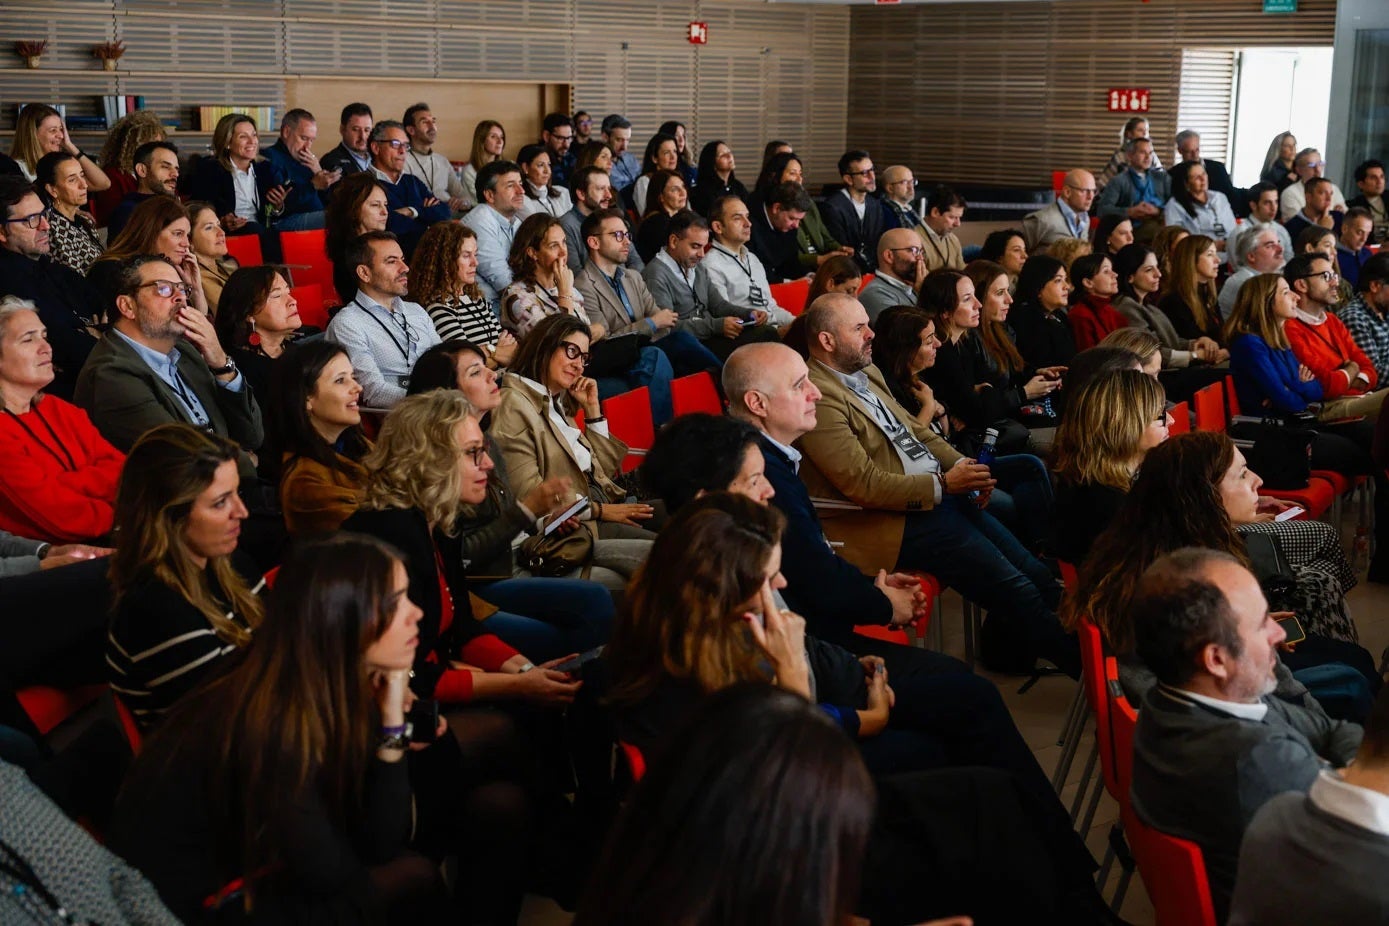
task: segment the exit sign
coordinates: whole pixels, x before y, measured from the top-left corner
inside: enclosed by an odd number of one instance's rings
[[[1263,0],[1263,13],[1295,13],[1297,10],[1297,0]]]
[[[1107,107],[1109,112],[1138,112],[1145,113],[1149,111],[1150,92],[1148,88],[1112,88],[1107,91]]]

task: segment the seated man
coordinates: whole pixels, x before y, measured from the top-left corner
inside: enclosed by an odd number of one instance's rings
[[[35,304],[53,350],[54,380],[46,391],[65,399],[71,399],[80,369],[97,343],[102,298],[84,276],[50,259],[49,226],[42,200],[23,176],[6,176],[0,178],[0,292],[29,300]]]
[[[853,248],[855,259],[864,273],[873,272],[876,268],[876,256],[878,239],[889,223],[885,208],[877,198],[871,195],[877,188],[874,164],[867,151],[855,149],[847,152],[839,159],[838,170],[845,187],[825,200],[821,212],[830,235],[845,246]]]
[[[372,170],[386,191],[389,214],[387,229],[397,236],[404,253],[412,253],[415,245],[428,227],[436,222],[447,220],[452,216],[448,204],[438,200],[423,181],[405,172],[409,142],[402,124],[393,120],[385,120],[376,124],[371,134]]]
[[[777,303],[770,288],[767,273],[758,257],[747,247],[752,231],[749,209],[739,196],[728,194],[713,200],[708,215],[713,241],[704,261],[712,288],[722,297],[739,308],[741,316],[755,325],[771,324],[783,332],[793,321],[795,316]]]
[[[420,102],[412,105],[405,111],[402,122],[410,143],[409,152],[405,162],[405,172],[423,181],[437,201],[448,205],[452,213],[461,214],[466,208],[462,182],[447,156],[434,150],[437,134],[437,121],[427,103]]]
[[[508,260],[512,242],[522,220],[518,216],[525,197],[520,167],[514,162],[499,159],[488,163],[478,172],[475,191],[477,204],[460,220],[475,232],[478,240],[476,280],[494,312],[499,312],[500,294],[512,283],[512,271]]]
[[[1329,310],[1338,300],[1338,275],[1330,260],[1322,253],[1298,254],[1284,267],[1284,276],[1299,302],[1293,316],[1284,323],[1284,331],[1299,362],[1309,368],[1322,387],[1325,399],[1322,409],[1322,418],[1360,416],[1377,417],[1384,398],[1384,390],[1377,391],[1378,374],[1370,360],[1356,344],[1341,320]]]
[[[759,204],[749,211],[752,227],[748,246],[763,265],[770,280],[776,282],[799,279],[811,272],[801,260],[800,227],[807,214],[814,208],[812,200],[799,183],[788,181],[771,186]]]
[[[917,305],[918,290],[927,273],[924,255],[923,238],[912,228],[897,228],[886,231],[879,241],[878,270],[873,280],[859,292],[858,298],[869,315],[870,324],[875,324],[878,316],[883,310],[896,305]]]
[[[341,112],[339,129],[341,142],[320,160],[324,170],[336,171],[344,176],[371,169],[372,155],[369,144],[373,128],[373,112],[366,103],[354,102],[345,106]]]
[[[287,111],[282,119],[278,141],[261,152],[292,185],[284,201],[282,214],[275,224],[280,231],[314,230],[324,228],[324,209],[331,186],[341,178],[341,172],[324,168],[312,149],[317,137],[316,119],[306,109],[297,108]]]
[[[1248,189],[1249,216],[1241,225],[1238,231],[1231,233],[1230,238],[1234,243],[1228,245],[1227,252],[1233,257],[1238,246],[1238,238],[1264,228],[1270,228],[1278,238],[1285,260],[1293,257],[1294,251],[1292,239],[1287,230],[1278,220],[1279,199],[1277,187],[1273,183],[1261,182]]]
[[[1345,214],[1342,222],[1336,251],[1338,267],[1341,278],[1353,288],[1357,287],[1362,266],[1375,253],[1366,246],[1373,232],[1373,219],[1369,210],[1363,207],[1351,207]]]
[[[362,388],[362,405],[389,409],[406,396],[410,374],[420,354],[441,341],[429,316],[421,306],[403,299],[408,290],[408,268],[396,237],[390,232],[369,232],[351,241],[344,258],[355,274],[359,285],[354,299],[339,310],[327,327],[326,338],[343,346],[351,361],[357,382]]]
[[[1371,241],[1378,244],[1389,242],[1389,214],[1384,197],[1386,182],[1385,168],[1383,163],[1376,159],[1370,159],[1357,166],[1354,175],[1360,195],[1348,201],[1348,207],[1363,207],[1370,212],[1373,223],[1373,231]]]
[[[666,245],[643,270],[643,277],[657,305],[672,307],[679,316],[678,329],[689,332],[722,361],[738,347],[745,343],[780,340],[777,330],[769,326],[749,324],[740,316],[741,310],[721,296],[711,285],[703,262],[709,242],[709,226],[704,218],[690,210],[684,210],[671,217]]]
[[[1285,791],[1305,792],[1324,768],[1345,766],[1361,741],[1361,728],[1273,696],[1276,648],[1286,635],[1271,615],[1256,578],[1234,558],[1218,551],[1189,548],[1159,558],[1143,574],[1133,608],[1137,655],[1159,681],[1142,699],[1134,745],[1131,805],[1139,817],[1154,828],[1197,843],[1202,850],[1218,922],[1226,921],[1241,838],[1255,813],[1274,796]],[[1285,877],[1300,877],[1308,872],[1283,872]]]
[[[570,190],[574,206],[559,219],[565,231],[568,267],[577,273],[584,265],[588,252],[582,232],[582,226],[585,219],[594,212],[613,208],[615,197],[608,172],[596,166],[588,166],[575,171],[570,182]],[[640,274],[645,265],[634,247],[629,247],[627,257],[623,266]],[[628,224],[629,242],[631,228]]]
[[[1062,189],[1053,204],[1024,216],[1023,233],[1028,253],[1037,253],[1055,241],[1065,238],[1089,239],[1090,233],[1090,211],[1096,192],[1096,182],[1091,172],[1076,168],[1066,175]]]
[[[144,143],[136,149],[133,158],[133,170],[136,181],[136,190],[126,194],[111,212],[107,218],[108,243],[113,242],[119,236],[135,207],[144,201],[156,195],[177,196],[177,184],[180,174],[180,169],[177,146],[163,139]]]
[[[1222,316],[1228,318],[1243,284],[1257,275],[1282,271],[1286,257],[1274,228],[1267,226],[1237,236],[1231,254],[1232,262],[1238,269],[1226,281],[1219,291],[1218,302]]]
[[[1229,923],[1233,926],[1254,926],[1266,923],[1382,923],[1389,898],[1382,874],[1389,862],[1389,695],[1381,692],[1364,728],[1362,741],[1353,762],[1341,770],[1321,769],[1304,794],[1296,790],[1273,797],[1253,816],[1241,844]]]
[[[872,360],[873,332],[862,304],[852,296],[831,292],[815,300],[803,318],[811,360],[808,382],[822,394],[812,429],[799,440],[806,461],[801,473],[811,494],[861,508],[837,512],[827,526],[834,538],[845,542],[844,556],[868,573],[884,569],[928,571],[990,611],[983,628],[981,659],[991,670],[1030,673],[1038,657],[1046,658],[1075,678],[1080,674],[1079,652],[1074,638],[1063,632],[1055,613],[1061,589],[1045,566],[983,508],[994,483],[987,467],[965,458],[897,403]]]
[[[903,165],[893,165],[882,171],[883,202],[897,228],[919,229],[922,221],[914,205],[918,184],[911,169]]]
[[[575,138],[574,122],[568,114],[556,112],[547,114],[543,120],[541,140],[550,156],[551,172],[551,187],[566,187],[577,163],[577,158],[572,149]]]
[[[116,306],[119,314],[87,359],[77,379],[74,402],[86,410],[97,429],[116,448],[126,453],[144,433],[159,425],[174,422],[186,423],[237,442],[242,447],[238,467],[243,483],[255,479],[254,453],[264,440],[260,406],[245,379],[219,341],[210,320],[188,304],[189,287],[183,283],[177,269],[164,256],[137,256],[124,262],[116,281]]]
[[[1130,219],[1136,228],[1144,222],[1161,225],[1160,220],[1165,203],[1171,196],[1171,178],[1166,172],[1150,168],[1153,151],[1152,141],[1145,137],[1134,137],[1125,142],[1124,149],[1128,167],[1106,184],[1099,200],[1099,215],[1122,215]]]
[[[1339,234],[1345,211],[1334,211],[1332,207],[1334,185],[1327,179],[1320,177],[1313,177],[1303,183],[1292,185],[1304,188],[1304,197],[1301,207],[1297,213],[1284,221],[1285,228],[1294,241],[1307,227],[1318,226],[1331,230]]]
[[[1357,293],[1336,313],[1357,346],[1366,354],[1376,371],[1389,370],[1389,253],[1381,253],[1367,260],[1360,272]]]
[[[619,114],[609,114],[602,120],[601,127],[604,142],[608,145],[612,153],[612,164],[610,174],[613,188],[616,193],[620,193],[635,183],[641,172],[641,163],[629,150],[632,131],[631,122]]]
[[[1285,222],[1293,218],[1305,205],[1305,184],[1309,179],[1325,177],[1325,163],[1319,151],[1313,148],[1306,148],[1298,152],[1294,160],[1294,169],[1299,180],[1283,189],[1280,195],[1280,219]],[[1337,186],[1333,182],[1331,207],[1333,211],[1343,212],[1348,207],[1345,198]]]
[[[679,316],[673,309],[658,307],[640,273],[629,271],[624,265],[632,247],[630,232],[624,215],[617,209],[603,209],[589,215],[582,226],[588,259],[575,276],[574,285],[582,296],[584,307],[591,317],[601,321],[609,336],[634,332],[649,336],[654,346],[666,354],[676,375],[680,376],[721,367],[723,363],[688,331],[678,329]]]
[[[926,233],[924,239],[924,261],[928,273],[939,269],[962,270],[965,265],[961,243],[954,230],[959,227],[967,204],[961,195],[948,186],[940,185],[932,190],[927,201],[927,210],[923,226]]]

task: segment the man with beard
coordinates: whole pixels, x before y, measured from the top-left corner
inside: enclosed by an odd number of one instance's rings
[[[162,140],[143,143],[133,155],[133,168],[137,183],[136,190],[126,194],[110,214],[107,223],[108,233],[107,242],[113,242],[119,236],[135,207],[144,201],[158,195],[175,196],[180,173],[178,150],[173,143]]]
[[[878,271],[873,280],[859,293],[858,297],[868,314],[871,323],[876,323],[878,315],[885,309],[897,305],[916,305],[918,290],[927,273],[922,237],[912,228],[889,229],[879,240]]]
[[[427,103],[420,102],[408,107],[402,120],[410,145],[405,163],[405,173],[415,176],[424,183],[439,202],[447,202],[454,215],[461,214],[466,208],[463,186],[449,159],[433,147],[437,138],[437,121]]]

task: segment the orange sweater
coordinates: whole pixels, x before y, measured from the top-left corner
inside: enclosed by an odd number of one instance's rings
[[[1284,323],[1284,331],[1298,360],[1309,368],[1323,388],[1325,398],[1330,399],[1348,395],[1360,395],[1375,389],[1378,381],[1377,373],[1368,357],[1356,344],[1342,321],[1328,312],[1322,325],[1312,325],[1295,316]],[[1357,380],[1353,382],[1340,367],[1349,360],[1355,362],[1368,379],[1368,386]]]

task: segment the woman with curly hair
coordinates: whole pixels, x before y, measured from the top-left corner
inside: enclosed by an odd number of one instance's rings
[[[94,192],[90,204],[99,228],[105,226],[108,217],[126,195],[136,191],[138,182],[134,174],[134,157],[136,150],[147,142],[167,140],[167,131],[156,113],[150,110],[139,110],[122,117],[110,128],[97,160],[112,183],[107,189]]]
[[[446,222],[432,225],[420,239],[410,264],[408,299],[425,307],[441,339],[445,341],[460,339],[467,341],[484,351],[488,366],[493,369],[505,368],[515,355],[516,338],[503,328],[495,313],[491,310],[477,281],[477,237],[473,229],[460,223]]]

